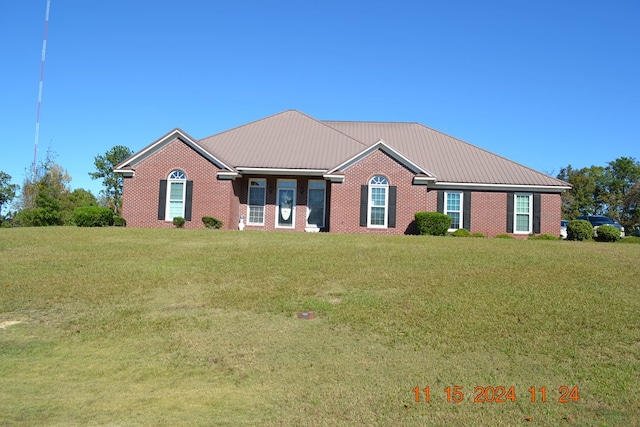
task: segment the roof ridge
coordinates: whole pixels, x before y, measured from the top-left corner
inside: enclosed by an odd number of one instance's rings
[[[236,126],[217,133],[212,134],[208,136],[201,138],[200,140],[208,139],[216,136],[224,134],[235,130],[241,128],[257,123],[261,122],[268,119],[284,114],[288,112],[296,112],[304,114],[294,109],[289,109],[258,119],[254,120],[250,122],[239,125]]]

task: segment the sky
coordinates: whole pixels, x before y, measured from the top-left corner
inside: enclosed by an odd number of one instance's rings
[[[177,127],[198,139],[293,108],[321,120],[418,122],[542,172],[555,176],[562,167],[603,166],[620,157],[640,158],[640,7],[638,0],[539,0],[533,1],[487,0],[306,1],[116,0],[105,2],[81,0],[51,0],[48,28],[38,142],[38,163],[50,152],[53,160],[69,172],[71,189],[82,188],[99,195],[102,181],[90,179],[96,157],[121,144],[136,152]],[[11,182],[21,186],[33,163],[39,88],[47,0],[0,0],[0,122],[4,135],[0,152],[0,170],[12,176]]]

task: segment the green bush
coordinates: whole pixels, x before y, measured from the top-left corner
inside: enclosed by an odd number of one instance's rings
[[[109,208],[98,206],[84,206],[76,208],[73,212],[73,221],[77,226],[84,227],[96,227],[109,226],[113,224],[114,219],[113,211]]]
[[[471,235],[471,233],[467,230],[463,228],[459,229],[458,229],[451,233],[450,235],[456,237],[470,237]]]
[[[581,241],[592,240],[594,232],[593,227],[589,221],[583,220],[573,220],[568,223],[567,228],[567,240],[572,240]]]
[[[17,213],[14,219],[14,224],[21,226],[43,226],[62,225],[61,218],[61,214],[59,210],[53,209],[46,207],[37,207],[30,209],[25,209]]]
[[[483,233],[475,232],[477,233],[473,233],[472,232],[471,237],[476,238],[485,238],[485,235]]]
[[[178,228],[183,228],[185,224],[186,220],[182,217],[174,217],[172,223],[173,221],[173,225]]]
[[[615,242],[621,239],[621,235],[620,229],[614,226],[610,225],[601,225],[596,230],[596,240],[602,242]]]
[[[220,229],[222,226],[222,221],[219,220],[215,218],[207,216],[205,216],[201,218],[206,228]]]
[[[559,240],[559,238],[553,235],[549,234],[541,234],[537,235],[530,235],[528,238],[528,240]]]
[[[498,235],[497,235],[493,238],[504,239],[514,239],[516,238],[509,234],[500,234]]]
[[[114,216],[113,219],[113,225],[116,226],[122,226],[122,227],[126,226],[126,220],[122,217],[118,216]]]
[[[415,215],[416,226],[419,234],[424,235],[445,236],[451,224],[451,217],[442,213],[434,212],[417,212]]]

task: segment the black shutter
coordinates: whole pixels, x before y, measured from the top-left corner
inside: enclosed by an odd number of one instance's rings
[[[463,222],[462,227],[470,231],[471,229],[470,219],[471,213],[471,191],[464,191],[463,194]]]
[[[533,234],[540,234],[541,230],[541,193],[534,193],[533,198]]]
[[[187,221],[191,221],[192,213],[192,201],[193,185],[193,181],[187,181],[186,184],[185,207],[185,220]]]
[[[437,193],[437,212],[442,213],[444,213],[444,193],[446,193],[442,190],[438,190]]]
[[[512,192],[508,192],[506,193],[507,197],[507,227],[506,232],[509,233],[513,233],[514,229],[514,193]]]
[[[158,220],[164,220],[165,218],[166,201],[167,187],[167,180],[160,180],[160,184],[158,202]]]
[[[367,226],[367,222],[368,194],[368,185],[361,185],[360,204],[360,226]]]
[[[397,186],[389,186],[389,195],[388,206],[389,210],[388,221],[388,228],[396,228],[396,218]]]

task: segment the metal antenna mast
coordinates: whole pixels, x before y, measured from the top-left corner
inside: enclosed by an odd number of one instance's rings
[[[33,178],[35,178],[37,170],[38,141],[39,137],[40,116],[42,97],[45,62],[48,27],[50,7],[50,0],[47,0],[46,14],[45,21],[43,43],[41,61],[40,79],[39,84],[38,98],[37,115],[35,133],[35,137],[34,156],[32,168]]]

